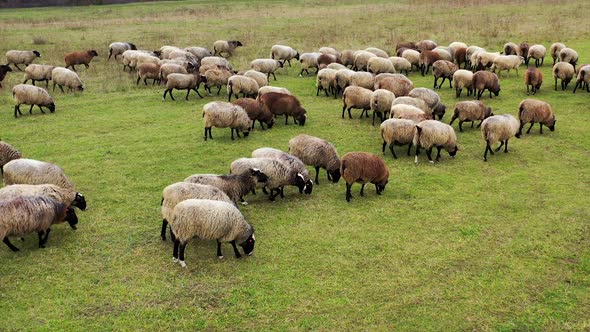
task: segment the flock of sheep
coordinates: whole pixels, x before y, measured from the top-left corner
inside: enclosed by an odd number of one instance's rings
[[[215,101],[203,105],[204,139],[212,139],[212,127],[231,128],[231,138],[249,135],[257,120],[263,129],[273,127],[277,116],[284,115],[286,125],[290,115],[296,124],[305,126],[307,115],[298,98],[285,88],[269,86],[270,75],[276,80],[275,72],[295,59],[301,63],[300,77],[315,68],[317,95],[321,93],[343,100],[341,117],[352,117],[351,109],[362,109],[360,117],[373,113],[373,126],[379,116],[383,154],[388,146],[395,159],[394,146],[408,145],[407,155],[415,145],[415,163],[422,148],[432,164],[432,149],[438,150],[435,160],[439,162],[443,148],[453,158],[459,150],[455,131],[451,124],[458,119],[458,129],[463,132],[463,123],[478,121],[486,146],[484,157],[485,161],[496,143],[508,153],[508,139],[521,136],[524,125],[538,123],[554,131],[556,119],[550,105],[540,100],[526,99],[519,104],[518,119],[510,114],[493,115],[492,109],[479,100],[485,91],[498,96],[501,90],[499,76],[501,71],[517,70],[524,63],[527,67],[524,77],[527,93],[536,94],[544,78],[537,68],[543,65],[547,49],[541,45],[507,43],[502,52],[489,52],[482,48],[455,42],[444,48],[429,40],[414,43],[401,43],[396,46],[395,57],[377,48],[338,51],[330,47],[322,47],[317,52],[301,53],[289,46],[273,45],[269,59],[253,59],[249,70],[237,72],[227,60],[242,43],[238,41],[216,41],[211,52],[207,48],[164,46],[154,51],[138,50],[133,43],[116,42],[109,45],[109,57],[123,65],[123,70],[136,71],[137,83],[165,84],[163,99],[167,96],[174,100],[173,90],[187,90],[186,100],[192,90],[203,99],[199,91],[201,84],[208,95],[215,86],[218,94],[225,85],[229,102]],[[382,158],[368,152],[350,152],[340,158],[333,144],[321,138],[302,134],[290,139],[288,153],[269,147],[255,150],[250,157],[232,161],[228,175],[196,174],[164,188],[162,195],[162,240],[166,240],[167,227],[174,243],[173,258],[185,268],[185,246],[194,237],[217,241],[217,256],[222,257],[221,242],[231,242],[236,258],[241,256],[237,246],[241,246],[246,255],[252,254],[255,242],[254,229],[245,219],[238,208],[240,202],[246,204],[244,196],[261,188],[273,201],[278,196],[284,197],[284,186],[296,186],[300,193],[311,194],[315,183],[319,185],[319,168],[326,169],[329,180],[336,183],[342,176],[346,183],[346,201],[352,200],[351,185],[356,182],[361,184],[361,197],[367,183],[375,184],[376,194],[381,194],[388,182],[390,172]],[[86,201],[59,167],[49,163],[23,158],[19,152],[8,144],[0,141],[0,164],[6,186],[0,190],[0,237],[13,250],[17,250],[7,238],[38,231],[40,248],[44,246],[52,224],[67,221],[74,228],[77,221],[74,208],[86,209]],[[19,64],[27,65],[23,82],[12,89],[15,101],[14,116],[21,114],[20,105],[25,104],[55,111],[53,99],[45,89],[35,86],[35,82],[44,81],[47,89],[50,80],[62,89],[83,90],[84,86],[74,67],[81,64],[87,67],[97,51],[67,53],[64,67],[31,64],[40,54],[36,51],[10,51],[6,53],[8,64],[0,66],[0,83],[13,64],[20,71]],[[572,78],[577,77],[575,89],[584,87],[590,92],[590,65],[577,66],[578,56],[574,50],[556,42],[550,47],[556,91],[558,78],[564,91]],[[457,99],[465,90],[477,100],[456,102],[450,124],[442,123],[446,108],[439,95],[432,89],[416,87],[408,77],[415,68],[424,76],[432,69],[433,88],[440,90],[447,79],[451,89],[454,80]],[[316,173],[313,181],[305,165],[314,166]],[[535,68],[527,68],[531,59],[535,59]],[[24,84],[31,79],[33,85]]]

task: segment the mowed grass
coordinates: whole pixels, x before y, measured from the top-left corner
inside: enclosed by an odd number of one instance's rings
[[[81,220],[77,232],[65,226],[54,226],[46,249],[38,249],[35,235],[12,241],[22,250],[16,254],[0,246],[0,330],[30,331],[153,330],[428,330],[577,331],[590,329],[590,266],[588,108],[590,93],[553,90],[550,56],[542,68],[546,80],[536,98],[550,102],[558,118],[555,132],[538,133],[538,125],[520,140],[510,139],[509,154],[498,153],[482,161],[485,146],[480,131],[465,125],[458,138],[461,149],[454,160],[444,153],[440,163],[430,165],[423,154],[418,165],[398,147],[399,160],[383,155],[392,175],[383,196],[376,196],[372,185],[361,198],[354,184],[352,203],[345,203],[345,183],[329,184],[324,170],[312,195],[299,195],[294,188],[286,188],[286,197],[272,203],[262,194],[246,197],[251,204],[240,208],[256,230],[257,243],[254,256],[236,260],[229,245],[224,245],[225,259],[217,260],[214,242],[192,241],[187,248],[187,270],[171,262],[172,244],[159,239],[161,189],[194,173],[227,173],[231,162],[264,145],[286,150],[289,139],[302,132],[331,140],[341,154],[354,150],[382,154],[379,130],[353,110],[354,119],[340,119],[342,101],[315,95],[315,77],[298,77],[299,65],[280,71],[275,85],[286,87],[298,97],[309,113],[306,126],[284,125],[282,117],[271,131],[256,130],[248,138],[231,141],[228,129],[213,129],[213,140],[203,142],[202,106],[212,100],[225,100],[226,96],[184,99],[184,92],[176,92],[177,101],[161,101],[163,87],[135,86],[135,75],[122,72],[120,65],[106,59],[109,42],[130,41],[147,50],[166,45],[210,47],[216,39],[238,39],[244,44],[230,60],[239,69],[247,69],[252,58],[267,57],[273,43],[287,44],[307,53],[328,45],[340,49],[376,46],[391,52],[398,41],[429,38],[444,46],[457,40],[499,51],[507,41],[549,44],[560,40],[580,53],[580,63],[590,62],[590,41],[583,23],[590,5],[587,1],[457,2],[450,4],[435,2],[311,2],[193,1],[65,8],[0,10],[0,44],[4,49],[37,49],[43,56],[37,63],[62,65],[65,52],[96,48],[100,56],[79,72],[87,87],[83,93],[55,93],[57,113],[13,118],[12,86],[22,82],[22,73],[9,73],[0,92],[0,137],[30,157],[60,164],[87,199],[89,210],[78,214]],[[526,97],[522,76],[524,65],[518,73],[502,74],[500,97],[486,100],[496,113],[517,114],[518,103]],[[443,121],[449,123],[455,101],[454,92],[445,85],[439,92],[448,109]],[[432,87],[432,77],[409,74],[416,87]]]

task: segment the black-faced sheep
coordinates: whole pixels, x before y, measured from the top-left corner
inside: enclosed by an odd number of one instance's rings
[[[68,178],[61,167],[51,163],[30,159],[21,158],[10,161],[4,165],[4,181],[5,185],[20,184],[29,184],[33,185],[42,184],[53,184],[66,189],[75,190],[75,186]]]
[[[560,61],[569,63],[575,68],[578,61],[578,54],[575,50],[566,47],[562,49],[559,53],[559,57]]]
[[[122,55],[124,51],[131,50],[137,50],[137,48],[134,44],[125,42],[114,42],[109,45],[109,55],[107,60],[110,60],[111,56],[117,59],[117,56]]]
[[[529,68],[525,73],[524,77],[524,81],[527,89],[527,95],[531,94],[530,93],[529,86],[533,87],[532,88],[532,94],[535,95],[536,93],[540,88],[543,82],[543,76],[541,72],[541,71],[536,68]]]
[[[385,73],[394,73],[396,72],[392,62],[387,58],[376,57],[369,59],[369,60],[367,64],[367,71],[376,75],[376,74]]]
[[[446,110],[446,106],[442,103],[439,95],[434,91],[430,89],[426,88],[414,88],[408,95],[411,97],[418,98],[424,100],[428,106],[432,110],[431,113],[433,120],[436,115],[440,121],[444,115]]]
[[[136,84],[137,86],[142,79],[146,87],[147,85],[147,80],[152,78],[152,85],[155,85],[156,82],[160,82],[160,65],[151,63],[143,63],[137,67],[137,79]]]
[[[245,110],[249,117],[252,121],[252,125],[251,129],[254,130],[255,120],[259,122],[262,129],[265,130],[263,123],[265,123],[269,129],[275,124],[274,115],[270,111],[266,105],[259,100],[254,99],[250,98],[241,98],[236,100],[232,104],[240,106]]]
[[[268,108],[270,112],[276,115],[285,115],[285,124],[288,124],[288,117],[292,116],[295,124],[299,124],[300,126],[304,126],[307,118],[306,111],[301,105],[298,99],[294,96],[286,94],[273,92],[269,92],[259,98]]]
[[[501,89],[498,77],[496,74],[490,72],[484,71],[478,71],[474,74],[472,82],[473,88],[477,95],[477,99],[479,100],[483,94],[486,89],[488,90],[491,98],[493,92],[497,97],[499,94]]]
[[[368,51],[363,50],[359,50],[359,51],[354,52],[354,64],[353,69],[357,70],[358,71],[366,71],[367,69],[368,62],[370,58],[376,57],[378,56],[373,53]]]
[[[460,98],[463,88],[467,88],[467,96],[473,95],[473,85],[472,87],[473,79],[473,72],[463,69],[458,69],[453,75],[453,79],[455,82],[456,98]]]
[[[404,58],[410,62],[412,66],[412,69],[414,66],[418,70],[420,70],[420,52],[417,51],[413,49],[407,49],[402,52],[400,56]]]
[[[313,182],[310,178],[309,172],[306,168],[304,163],[298,157],[274,148],[265,147],[254,150],[252,153],[252,158],[270,158],[278,160],[291,170],[291,176],[299,179],[303,178],[304,183],[304,187],[299,187],[299,193],[311,194],[313,190]],[[281,197],[284,197],[282,186],[281,188]]]
[[[83,83],[77,73],[69,69],[61,67],[55,67],[52,71],[51,75],[53,82],[53,91],[55,91],[56,84],[60,89],[61,91],[65,93],[63,86],[67,87],[69,91],[83,91],[84,87]]]
[[[248,136],[251,129],[251,121],[246,112],[242,107],[230,103],[222,102],[210,102],[203,106],[203,116],[205,124],[204,127],[204,138],[206,142],[208,137],[212,140],[211,130],[212,132],[212,127],[223,128],[231,127],[231,139],[234,140],[234,130],[239,138],[239,130],[244,134],[244,138]]]
[[[222,86],[226,86],[230,77],[234,75],[234,73],[224,68],[218,68],[214,69],[210,69],[205,72],[204,77],[206,78],[205,89],[211,96],[211,87],[218,87],[217,95],[219,95],[221,90]]]
[[[243,197],[249,193],[255,194],[255,191],[257,183],[264,183],[268,181],[268,176],[258,169],[249,169],[248,172],[239,175],[231,174],[224,175],[206,174],[195,174],[188,177],[183,181],[186,182],[209,185],[219,188],[224,192],[236,203],[241,202],[245,205],[247,204]]]
[[[283,65],[286,61],[289,65],[290,68],[291,66],[290,60],[293,59],[299,60],[300,55],[298,51],[288,46],[282,45],[274,45],[271,47],[271,51],[270,58],[273,59],[283,61]]]
[[[221,40],[217,40],[219,41],[215,41],[213,45],[214,53],[213,55],[218,55],[222,56],[222,54],[224,51],[227,57],[234,55],[233,54],[234,50],[238,47],[243,46],[243,44],[239,41],[235,40],[229,41]]]
[[[319,56],[323,53],[316,52],[312,52],[314,53],[304,53],[300,55],[299,61],[301,65],[301,70],[299,75],[301,78],[304,71],[309,75],[310,74],[308,70],[308,69],[312,68],[316,68],[316,74],[318,70],[318,60]]]
[[[279,68],[283,68],[283,63],[280,61],[272,59],[256,59],[250,62],[251,68],[259,72],[267,74],[267,78],[269,81],[271,73],[276,82],[276,78],[275,71]]]
[[[326,68],[319,70],[316,79],[316,85],[317,87],[316,96],[319,96],[320,90],[323,90],[327,98],[331,92],[336,99],[336,70]]]
[[[553,43],[550,48],[550,52],[553,59],[553,65],[557,64],[556,63],[556,60],[559,59],[559,54],[562,49],[566,47],[563,43],[556,42],[558,43]]]
[[[411,105],[405,104],[395,104],[391,106],[390,114],[390,118],[402,119],[406,119],[411,120],[416,122],[420,122],[427,119],[432,119],[431,115],[416,107]]]
[[[84,52],[73,52],[66,54],[64,58],[65,64],[65,68],[71,67],[73,71],[76,71],[75,65],[83,64],[87,68],[89,68],[89,64],[92,59],[99,54],[94,50],[89,50]]]
[[[165,84],[167,83],[167,79],[168,75],[175,73],[184,74],[194,73],[196,69],[192,63],[185,63],[181,64],[175,63],[159,63],[159,80]],[[223,66],[222,68],[226,69]]]
[[[377,113],[380,118],[380,122],[383,122],[384,118],[387,116],[390,111],[393,102],[396,98],[393,92],[383,89],[378,89],[372,92],[370,102],[370,106],[373,113],[373,120],[372,125],[376,124],[375,123],[375,118]]]
[[[487,106],[481,101],[464,101],[456,104],[454,109],[454,113],[452,118],[449,124],[450,126],[457,119],[459,119],[459,128],[461,133],[463,130],[461,125],[465,122],[471,122],[471,126],[473,129],[474,121],[481,120],[477,127],[479,129],[483,121],[484,120],[493,115],[491,107]]]
[[[268,81],[267,76],[263,73],[253,70],[248,70],[244,72],[243,71],[242,75],[254,79],[258,84],[259,88],[263,87],[268,85]]]
[[[318,176],[320,167],[326,169],[328,180],[337,183],[341,177],[340,168],[341,162],[335,147],[332,143],[320,138],[304,134],[300,134],[289,141],[289,153],[301,159],[305,164],[313,166],[316,171],[315,182],[318,186],[319,184]]]
[[[17,64],[22,64],[27,65],[31,64],[37,57],[41,57],[40,53],[36,50],[30,51],[10,50],[6,52],[7,65],[13,64],[19,71],[23,71]]]
[[[522,56],[512,55],[498,55],[493,61],[491,68],[492,72],[497,72],[498,76],[501,76],[500,72],[507,69],[507,73],[508,77],[511,69],[516,69],[516,75],[518,75],[518,70],[519,66],[523,63],[524,59]]]
[[[412,69],[412,64],[406,59],[402,57],[396,57],[398,56],[394,57],[390,57],[389,60],[392,64],[394,68],[394,72],[402,73],[405,72],[406,77]]]
[[[374,47],[369,47],[364,50],[374,54],[378,57],[387,59],[389,57],[388,53],[378,48]]]
[[[351,110],[353,108],[358,109],[362,109],[361,113],[360,118],[362,118],[364,113],[367,113],[367,117],[369,116],[368,113],[371,107],[371,98],[373,91],[359,86],[348,86],[344,91],[342,97],[343,102],[342,113],[342,119],[344,116],[345,110],[348,110],[348,114],[350,119],[352,119]]]
[[[519,127],[518,121],[510,114],[503,114],[501,115],[495,115],[490,117],[483,121],[481,128],[483,138],[486,142],[486,148],[484,154],[484,161],[487,161],[487,155],[489,151],[493,155],[494,153],[491,148],[494,143],[501,142],[500,146],[494,151],[498,152],[504,145],[506,154],[508,151],[508,140],[513,137],[520,138]]]
[[[237,98],[239,98],[239,93],[242,93],[244,97],[256,98],[258,94],[260,88],[257,83],[255,79],[242,75],[232,75],[228,80],[227,84],[228,102],[231,101],[232,94]]]
[[[584,65],[579,68],[579,69],[577,77],[576,85],[574,88],[573,93],[575,93],[577,88],[579,87],[583,87],[584,84],[586,87],[587,92],[590,92],[590,65]]]
[[[416,132],[412,143],[416,146],[415,162],[418,163],[418,157],[421,148],[424,148],[430,163],[434,163],[431,156],[432,148],[437,147],[437,155],[435,160],[439,162],[441,149],[445,149],[453,159],[458,151],[457,139],[454,130],[451,126],[435,120],[426,120],[416,124]]]
[[[573,78],[575,74],[575,70],[573,66],[569,63],[565,62],[559,62],[554,65],[552,70],[553,76],[555,80],[555,91],[557,91],[557,80],[560,79],[561,81],[561,86],[562,90],[565,90],[570,82]]]
[[[544,62],[544,58],[546,55],[546,49],[543,45],[538,44],[534,45],[533,45],[529,48],[527,60],[526,59],[527,65],[531,58],[536,60],[535,61],[535,67],[537,67],[542,66]]]
[[[347,202],[350,202],[352,198],[351,187],[356,182],[361,184],[360,196],[364,196],[364,188],[367,183],[375,184],[376,192],[379,196],[384,191],[389,179],[389,171],[383,159],[373,154],[365,152],[349,152],[342,157],[341,164],[341,173],[346,182],[346,198]]]
[[[198,73],[186,74],[173,73],[167,76],[166,89],[163,95],[163,100],[165,100],[167,94],[169,94],[171,99],[175,100],[172,93],[172,89],[184,90],[188,90],[185,99],[187,101],[191,90],[196,92],[199,97],[202,98],[204,97],[200,94],[198,90],[202,82],[206,82],[206,79]]]
[[[0,66],[0,88],[2,87],[1,83],[6,76],[6,75],[8,72],[12,72],[12,70],[8,64],[3,64],[1,65]]]
[[[412,144],[416,129],[416,122],[412,120],[392,118],[384,121],[380,127],[381,136],[383,140],[382,151],[384,155],[387,144],[395,160],[397,156],[394,151],[394,145],[402,146],[408,144],[408,148],[407,155],[410,156]]]
[[[258,95],[257,99],[259,99],[264,95],[272,92],[290,95],[294,95],[287,89],[282,87],[270,86],[263,86],[258,89]]]
[[[519,116],[520,125],[518,128],[518,136],[522,135],[522,129],[526,123],[530,123],[531,124],[526,133],[529,134],[534,124],[539,122],[540,128],[540,134],[542,134],[542,129],[543,125],[547,126],[551,132],[555,130],[556,119],[551,107],[548,103],[539,100],[531,99],[525,99],[520,103],[518,116]]]
[[[23,84],[19,84],[13,87],[12,92],[13,99],[15,100],[14,115],[15,119],[18,115],[22,115],[20,108],[20,104],[26,104],[31,106],[29,112],[31,115],[32,113],[33,106],[37,105],[43,114],[45,113],[41,107],[47,107],[52,114],[55,110],[55,106],[54,101],[47,91],[39,87]]]
[[[432,70],[434,77],[434,89],[441,88],[445,80],[448,79],[449,81],[449,87],[452,88],[452,82],[454,73],[457,71],[458,67],[453,62],[445,60],[439,60],[434,62]],[[442,82],[438,86],[437,83],[439,78],[443,77],[442,78]]]
[[[34,64],[29,64],[25,69],[24,79],[23,84],[24,84],[29,80],[31,80],[34,86],[36,81],[46,81],[46,88],[48,87],[48,83],[52,78],[52,70],[56,67],[54,66]]]

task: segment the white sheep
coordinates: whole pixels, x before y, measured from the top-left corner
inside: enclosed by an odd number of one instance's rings
[[[29,184],[33,185],[40,184],[53,184],[66,189],[75,190],[75,186],[64,173],[63,169],[56,165],[51,163],[30,159],[21,158],[10,161],[4,165],[4,181],[5,185],[20,184]]]
[[[458,69],[453,75],[453,79],[455,82],[456,98],[460,98],[463,88],[467,88],[467,96],[473,95],[473,88],[472,84],[473,78],[473,72],[463,69]]]
[[[14,117],[19,116],[16,114],[22,115],[20,108],[20,104],[26,104],[31,106],[29,112],[31,115],[34,104],[38,106],[42,113],[45,113],[41,107],[47,107],[52,114],[55,110],[55,106],[53,98],[49,94],[46,90],[39,87],[23,84],[19,84],[14,86],[12,90],[12,95],[15,102],[14,113]]]
[[[270,58],[273,59],[283,61],[283,65],[285,62],[289,63],[289,67],[291,67],[290,59],[294,59],[299,60],[300,55],[298,51],[288,46],[282,45],[273,45],[271,49],[271,51]]]
[[[23,64],[28,65],[32,63],[37,57],[41,57],[40,53],[36,50],[30,51],[10,50],[6,52],[7,65],[13,64],[19,71],[23,71],[17,64]]]
[[[323,69],[319,70],[316,79],[316,85],[317,87],[316,96],[319,96],[320,90],[324,90],[326,97],[328,97],[330,93],[334,94],[334,98],[336,98],[336,70],[325,68]]]
[[[241,75],[232,75],[228,80],[227,84],[228,102],[231,101],[232,94],[239,98],[239,93],[243,93],[243,97],[247,97],[256,98],[258,94],[260,88],[256,80],[250,77],[245,76]]]
[[[258,89],[258,95],[257,99],[259,99],[264,95],[271,92],[293,95],[288,89],[282,87],[268,86],[263,86]]]
[[[575,70],[573,66],[569,63],[565,62],[558,62],[553,66],[552,70],[553,76],[555,80],[555,91],[557,91],[557,80],[560,79],[561,81],[561,86],[562,90],[565,90],[570,82],[573,78],[575,74]]]
[[[306,168],[305,165],[298,157],[274,148],[266,147],[257,149],[252,152],[252,158],[269,158],[276,159],[291,170],[291,177],[296,177],[299,179],[303,176],[304,186],[299,188],[299,193],[311,194],[313,190],[313,182],[310,178],[309,172]],[[283,188],[281,188],[281,197],[284,197]]]
[[[416,122],[420,122],[432,118],[427,113],[420,109],[414,106],[406,104],[393,104],[390,110],[390,118],[411,120]]]
[[[11,185],[8,185],[0,189],[0,200],[21,196],[38,196],[36,195],[47,196],[65,204],[69,207],[76,207],[83,211],[87,209],[87,204],[84,195],[78,192],[52,184],[38,184],[34,185],[28,184],[15,184]],[[74,225],[70,226],[75,229]]]
[[[368,60],[371,58],[376,57],[378,56],[373,53],[365,50],[361,50],[354,52],[354,64],[353,69],[366,71],[367,70]]]
[[[245,138],[248,136],[251,128],[251,121],[246,111],[240,106],[229,103],[217,101],[208,103],[203,106],[203,116],[205,124],[204,138],[207,142],[207,136],[212,139],[211,131],[212,127],[223,128],[231,127],[231,139],[234,140],[234,129],[238,137],[240,137],[238,129],[243,132]]]
[[[370,106],[373,113],[373,120],[372,125],[375,125],[375,120],[376,114],[379,114],[380,122],[383,122],[384,118],[387,116],[391,109],[392,104],[396,97],[394,93],[388,90],[382,89],[378,89],[372,92],[370,102]]]
[[[159,77],[160,81],[166,84],[168,75],[175,73],[186,74],[193,73],[195,69],[194,65],[190,63],[186,63],[186,65],[174,63],[162,63],[159,68]]]
[[[531,60],[529,59],[535,59],[535,66],[537,67],[542,66],[544,62],[544,58],[546,55],[546,49],[543,45],[537,44],[535,45],[530,46],[528,53],[527,62]]]
[[[412,144],[416,129],[416,122],[412,120],[392,118],[386,120],[381,124],[380,129],[381,136],[383,140],[382,149],[382,153],[385,154],[385,150],[388,145],[394,159],[398,159],[394,151],[394,144],[399,146],[408,144],[408,148],[407,155],[410,156]]]
[[[559,59],[559,54],[562,49],[566,47],[563,43],[555,42],[557,43],[553,43],[550,48],[550,52],[553,59],[553,65],[557,64],[556,63],[556,60]]]
[[[166,90],[164,91],[163,98],[164,101],[168,93],[173,101],[174,99],[172,92],[173,89],[183,90],[187,90],[185,100],[187,100],[191,90],[196,92],[199,97],[202,98],[204,97],[200,94],[198,90],[202,81],[202,76],[197,73],[186,74],[174,73],[167,76]]]
[[[218,40],[214,42],[213,47],[214,51],[214,55],[222,55],[222,52],[225,52],[228,57],[233,55],[234,50],[238,47],[243,46],[243,45],[240,41],[234,40],[228,41],[222,40]]]
[[[486,148],[484,154],[484,161],[487,161],[487,157],[488,151],[493,154],[494,154],[491,147],[494,143],[501,142],[500,146],[494,151],[498,152],[504,145],[505,148],[504,152],[508,153],[508,140],[512,137],[520,138],[519,129],[519,123],[511,114],[504,114],[500,115],[494,115],[484,120],[481,127],[482,135],[486,143]]]
[[[367,71],[374,74],[387,73],[395,73],[395,69],[392,62],[388,60],[390,59],[388,58],[374,57],[368,60],[367,67]]]
[[[267,76],[263,73],[259,72],[255,70],[247,70],[241,75],[254,79],[257,83],[259,87],[263,87],[268,85],[268,81]]]
[[[493,65],[491,67],[491,71],[495,73],[497,69],[499,77],[502,70],[507,70],[509,76],[510,69],[515,69],[518,76],[518,69],[521,64],[523,64],[524,60],[523,56],[513,55],[500,55],[495,57],[493,61]]]
[[[434,120],[426,120],[416,124],[416,131],[414,136],[413,143],[416,147],[415,162],[416,164],[418,161],[418,156],[420,152],[420,148],[424,148],[430,163],[434,163],[431,156],[432,148],[437,147],[437,155],[435,160],[439,162],[441,149],[445,149],[453,159],[458,151],[457,139],[454,130],[450,125]]]
[[[400,73],[405,72],[405,75],[408,75],[412,68],[412,64],[405,58],[401,57],[390,57],[389,60],[392,64],[394,68],[394,72],[398,72]]]
[[[426,88],[416,88],[409,92],[408,96],[424,100],[429,107],[432,111],[432,117],[437,116],[439,120],[443,118],[446,110],[446,106],[442,103],[439,95],[434,91],[430,89]]]
[[[559,57],[560,61],[565,62],[567,62],[573,65],[575,70],[575,68],[578,60],[578,54],[575,50],[566,47],[562,49],[559,53]]]
[[[125,42],[114,42],[109,45],[109,55],[107,60],[111,60],[110,59],[112,55],[116,60],[118,56],[122,56],[123,52],[124,52],[128,50],[137,50],[137,48],[134,44]]]
[[[32,84],[35,85],[35,81],[46,81],[46,88],[48,87],[48,83],[52,78],[52,71],[55,67],[55,66],[35,64],[29,64],[25,69],[24,80],[23,84],[25,84],[28,80],[32,80]]]
[[[69,69],[61,67],[56,67],[52,70],[53,90],[54,92],[57,84],[62,92],[65,92],[63,86],[67,87],[69,91],[83,91],[84,87],[83,83],[77,73]]]
[[[407,49],[402,52],[401,57],[406,59],[407,61],[411,63],[412,67],[414,67],[414,65],[418,71],[420,68],[420,52],[417,51],[412,49]]]
[[[328,180],[337,183],[341,177],[340,168],[341,163],[336,149],[332,143],[320,138],[304,134],[300,134],[289,141],[289,153],[297,157],[307,165],[313,166],[316,169],[315,182],[319,186],[319,169],[324,168],[327,172]]]
[[[308,69],[312,68],[316,68],[316,74],[318,70],[318,60],[319,56],[323,53],[315,52],[311,52],[313,53],[302,53],[300,56],[299,61],[301,65],[301,70],[299,76],[301,78],[304,70],[308,75],[310,74],[308,70]]]
[[[5,164],[12,160],[18,159],[22,158],[22,155],[20,151],[19,151],[11,145],[5,142],[1,141],[0,142],[0,174],[3,174],[3,168]]]
[[[250,62],[250,67],[255,70],[267,74],[267,78],[269,81],[271,73],[276,82],[276,78],[275,71],[279,68],[283,68],[283,64],[281,61],[270,59],[256,59]]]
[[[374,88],[375,82],[375,77],[376,76],[371,73],[367,72],[354,72],[350,78],[350,86],[357,86],[362,87],[366,89],[372,90]]]
[[[384,51],[378,48],[374,47],[369,47],[364,50],[370,52],[381,58],[385,58],[385,59],[389,58],[389,55]]]
[[[199,62],[204,58],[213,55],[209,49],[201,47],[185,47],[184,50],[191,53],[197,58]]]
[[[370,103],[371,97],[373,92],[371,90],[358,86],[348,86],[344,91],[342,97],[343,102],[342,113],[342,118],[344,118],[344,114],[346,109],[348,109],[348,114],[350,119],[352,119],[351,108],[362,109],[360,118],[362,119],[364,113],[366,112],[368,117],[368,112],[371,108]]]

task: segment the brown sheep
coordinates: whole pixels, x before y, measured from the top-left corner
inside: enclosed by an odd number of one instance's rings
[[[527,89],[527,95],[531,94],[530,93],[529,90],[529,86],[533,87],[532,88],[532,94],[534,95],[540,88],[543,82],[543,76],[541,72],[541,71],[536,68],[529,68],[525,73],[524,77],[524,81]]]
[[[152,63],[141,63],[137,68],[137,79],[136,84],[137,86],[142,78],[144,83],[147,87],[147,79],[153,79],[153,86],[156,82],[160,83],[160,65]]]
[[[558,78],[561,79],[561,86],[562,90],[565,90],[570,82],[573,78],[575,74],[574,66],[569,63],[565,62],[559,62],[554,65],[552,70],[553,72],[553,76],[555,80],[555,91],[557,91],[557,82]]]
[[[352,118],[351,111],[352,108],[362,109],[360,118],[362,118],[365,113],[368,118],[368,112],[371,107],[371,97],[373,93],[371,90],[362,87],[356,86],[348,86],[344,91],[342,97],[343,103],[342,114],[342,118],[344,118],[344,114],[346,109],[348,109],[348,114],[350,119]]]
[[[430,40],[424,40],[417,42],[415,45],[415,49],[419,51],[419,52],[430,51],[434,49],[438,46],[434,41]]]
[[[459,119],[459,126],[460,132],[463,132],[462,125],[465,122],[471,122],[471,128],[473,128],[474,122],[477,120],[481,120],[477,127],[479,128],[484,120],[489,117],[494,115],[492,111],[491,107],[487,106],[481,101],[464,101],[456,104],[455,107],[453,116],[449,124],[450,126],[457,119]]]
[[[531,99],[524,99],[519,106],[519,114],[520,126],[518,130],[518,138],[522,133],[522,129],[526,123],[530,123],[531,124],[526,133],[529,134],[534,124],[539,122],[540,126],[540,134],[542,134],[542,129],[543,125],[547,126],[551,132],[555,130],[556,119],[551,107],[548,103],[539,100]]]
[[[420,58],[420,68],[422,76],[425,76],[428,72],[430,68],[436,61],[440,60],[440,56],[439,53],[432,51],[423,51],[420,55],[419,60]]]
[[[321,54],[317,59],[318,64],[318,68],[321,69],[326,68],[329,64],[333,63],[337,63],[341,64],[341,63],[340,59],[336,56],[331,54]]]
[[[397,53],[401,54],[402,53],[397,51],[403,48],[404,49],[416,49],[416,43],[412,42],[398,42],[396,45],[396,53]]]
[[[385,89],[390,91],[394,93],[396,97],[407,96],[414,87],[413,82],[405,76],[401,74],[392,74],[384,73],[376,76],[375,79],[374,89]]]
[[[501,89],[498,77],[496,74],[490,72],[484,71],[477,71],[473,76],[472,84],[473,88],[477,95],[477,99],[479,100],[483,94],[484,90],[489,90],[490,98],[492,98],[492,93],[498,96]]]
[[[294,119],[294,123],[304,126],[307,118],[306,111],[300,104],[299,100],[294,96],[291,95],[273,92],[270,92],[263,95],[259,98],[268,108],[270,112],[276,115],[285,115],[285,125],[288,124],[288,117],[292,115]]]
[[[465,70],[468,66],[468,63],[466,55],[467,48],[458,48],[457,50],[456,48],[454,55],[454,59],[457,64],[458,68],[461,68],[461,64],[465,64],[464,65]]]
[[[349,152],[342,157],[341,164],[341,173],[346,182],[346,198],[347,202],[350,202],[352,198],[351,190],[352,184],[356,182],[361,183],[361,188],[360,195],[364,197],[364,190],[365,184],[369,182],[375,185],[377,194],[380,195],[387,185],[389,176],[389,171],[383,159],[373,154],[365,152]]]
[[[433,66],[434,84],[434,89],[441,88],[445,80],[448,79],[450,88],[452,88],[452,83],[453,75],[458,68],[454,63],[449,61],[443,60],[439,60],[434,62]],[[442,82],[437,87],[437,80],[442,77]]]
[[[259,121],[260,125],[263,130],[265,129],[263,123],[266,123],[269,130],[274,125],[275,121],[273,115],[265,104],[258,100],[250,98],[242,98],[234,101],[232,104],[240,106],[245,110],[249,117],[252,121],[252,125],[251,129],[253,130],[255,125],[255,121]]]
[[[75,65],[82,64],[87,68],[89,68],[89,63],[93,58],[99,54],[94,50],[89,50],[85,52],[74,52],[66,54],[64,60],[67,68],[71,66],[73,71],[76,71]]]

